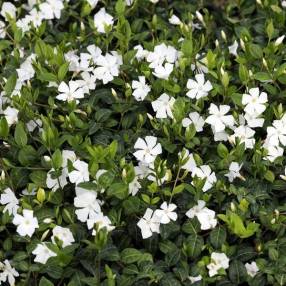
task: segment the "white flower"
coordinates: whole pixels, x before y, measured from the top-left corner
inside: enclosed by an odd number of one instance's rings
[[[130,182],[128,186],[129,194],[132,194],[130,195],[135,196],[137,194],[141,187],[141,185],[138,180],[138,176],[135,176],[132,182]]]
[[[101,55],[97,57],[96,64],[97,66],[99,66],[94,69],[94,74],[97,78],[98,79],[103,81],[103,84],[107,84],[108,82],[112,81],[114,77],[119,75],[119,68],[122,63],[121,63],[119,58],[122,56],[114,55],[107,53],[105,56]]]
[[[19,207],[19,202],[13,191],[9,188],[6,188],[0,197],[0,204],[5,205],[6,205],[3,211],[4,214],[7,210],[10,216],[12,214],[15,215],[16,215]]]
[[[182,24],[181,20],[175,15],[172,15],[169,19],[169,23],[174,25],[178,25]]]
[[[4,20],[8,20],[7,14],[8,15],[12,18],[16,18],[16,15],[17,9],[12,3],[8,2],[3,2],[1,10],[1,13],[0,14],[6,19]]]
[[[53,235],[51,238],[52,242],[55,243],[55,238],[56,238],[62,241],[62,247],[65,247],[69,245],[72,245],[73,242],[75,242],[73,235],[69,228],[64,228],[60,226],[57,226],[53,228]]]
[[[132,95],[134,96],[137,101],[143,101],[150,91],[151,90],[150,86],[146,84],[146,81],[145,76],[139,76],[139,81],[132,80],[132,87],[133,91]]]
[[[187,159],[188,159],[181,168],[190,172],[193,172],[197,166],[192,153],[190,154],[189,150],[185,149],[183,152],[179,153],[179,156],[182,157],[181,160],[184,161]]]
[[[46,0],[45,2],[39,5],[40,10],[43,15],[44,18],[50,20],[56,18],[56,19],[60,19],[61,15],[61,12],[64,7],[64,6],[61,0]]]
[[[264,123],[264,119],[262,118],[258,118],[259,115],[255,113],[251,114],[245,113],[244,117],[247,122],[247,125],[252,128],[261,127],[262,127]]]
[[[106,12],[105,8],[101,8],[94,16],[94,24],[96,28],[99,33],[105,33],[105,28],[106,26],[110,26],[112,27],[114,22],[113,19],[113,18],[110,14],[106,13]]]
[[[245,148],[247,148],[252,149],[255,143],[255,139],[253,137],[255,133],[255,131],[249,127],[243,125],[238,127],[234,130],[234,134],[229,137],[229,138],[231,142],[235,142],[235,138],[239,138],[240,142],[245,144]]]
[[[74,204],[76,208],[78,208],[75,212],[79,221],[80,220],[82,222],[86,222],[89,218],[100,212],[101,212],[101,208],[99,202],[97,198],[97,192],[91,190],[87,190],[79,187],[76,187],[76,196],[74,199]]]
[[[27,16],[25,17],[20,19],[16,21],[16,26],[21,29],[23,33],[24,33],[30,30],[30,28],[31,18]]]
[[[32,252],[36,257],[35,257],[34,261],[45,265],[49,258],[57,256],[57,254],[48,248],[46,244],[44,243],[38,243],[36,247]]]
[[[280,178],[284,180],[286,180],[286,168],[285,166],[284,175],[280,175]]]
[[[87,0],[87,1],[93,10],[94,7],[95,8],[98,2],[98,0]]]
[[[33,233],[34,233],[36,228],[39,228],[38,222],[37,218],[33,216],[33,212],[32,210],[24,209],[23,212],[23,216],[18,214],[15,215],[13,220],[13,224],[17,226],[17,230],[16,231],[21,235],[19,236],[24,236],[29,235],[27,236],[32,237]]]
[[[149,51],[142,49],[144,48],[140,45],[138,45],[133,48],[136,50],[137,50],[137,52],[135,56],[138,61],[140,61],[147,57],[149,53]]]
[[[205,81],[205,78],[203,73],[201,74],[197,74],[196,73],[195,78],[197,80],[189,79],[187,83],[187,87],[189,90],[186,95],[190,98],[195,99],[193,98],[199,99],[207,96],[209,92],[213,88],[212,85],[209,80]]]
[[[238,41],[237,43],[236,39],[232,45],[228,47],[229,53],[235,55],[233,56],[237,56]]]
[[[41,119],[33,119],[26,123],[27,129],[31,132],[32,132],[38,127],[39,127],[39,131],[40,129],[41,131],[42,123]]]
[[[68,174],[70,182],[73,183],[78,184],[82,182],[86,182],[89,181],[89,174],[88,165],[86,162],[78,160],[76,160],[73,164],[74,170]]]
[[[127,6],[131,6],[134,0],[125,0],[125,2]]]
[[[65,170],[63,170],[61,171],[61,175],[58,177],[57,177],[53,174],[55,171],[55,169],[53,167],[47,174],[46,180],[46,184],[49,189],[52,189],[53,193],[54,192],[60,188],[63,188],[68,183],[66,178],[67,176],[67,174]]]
[[[138,160],[144,163],[148,164],[153,163],[157,155],[161,154],[162,152],[161,144],[159,142],[157,145],[157,138],[153,136],[146,136],[144,140],[142,138],[138,138],[134,146],[135,149],[140,149],[133,153],[133,154],[137,159]]]
[[[79,86],[78,82],[74,81],[69,81],[69,82],[68,86],[65,82],[61,82],[58,88],[58,91],[61,93],[55,97],[59,100],[66,101],[70,102],[76,99],[79,99],[84,97],[84,93],[82,88]]]
[[[100,213],[96,213],[91,215],[87,222],[88,229],[92,229],[96,224],[98,230],[105,228],[109,232],[111,231],[116,227],[112,226],[111,220],[101,212]],[[96,235],[96,230],[94,229],[93,228],[92,235]]]
[[[265,103],[267,103],[267,95],[265,92],[261,92],[261,94],[259,94],[259,88],[253,88],[249,89],[249,94],[243,94],[242,100],[242,104],[246,106],[245,107],[244,109],[246,113],[251,114],[256,114],[261,115],[259,114],[263,113],[266,108]]]
[[[247,263],[246,262],[245,267],[249,276],[253,277],[256,276],[256,275],[259,270],[259,269],[255,261],[250,262],[252,263]]]
[[[62,167],[65,168],[67,167],[68,163],[68,161],[71,161],[73,163],[75,162],[77,158],[76,159],[76,155],[74,151],[68,150],[63,150],[62,153]]]
[[[173,105],[175,102],[175,98],[171,97],[165,93],[163,93],[159,98],[151,103],[154,111],[156,112],[156,118],[166,118],[168,117],[173,118],[172,110],[171,110]]]
[[[242,164],[238,165],[240,164],[236,162],[232,162],[229,167],[229,173],[224,176],[228,177],[229,181],[229,182],[233,182],[234,179],[238,177],[242,178],[241,177],[241,174],[239,172],[242,166]]]
[[[202,276],[200,275],[196,276],[189,276],[188,278],[191,282],[192,285],[194,283],[202,280]]]
[[[207,267],[209,270],[209,276],[212,277],[218,274],[218,270],[222,268],[226,270],[229,266],[229,258],[223,253],[219,253],[213,252],[211,255],[211,263],[207,265]]]
[[[33,78],[35,74],[35,71],[32,65],[32,61],[35,60],[35,55],[32,55],[29,57],[21,64],[19,69],[16,69],[18,76],[18,80],[23,83],[24,82],[29,80]]]
[[[168,79],[170,74],[172,73],[174,64],[166,63],[163,65],[157,65],[154,70],[153,75],[154,75],[158,78],[167,80]]]
[[[82,79],[76,81],[83,90],[83,92],[88,95],[90,90],[94,90],[96,87],[96,81],[97,77],[92,74],[86,71],[84,72],[82,72],[81,75]]]
[[[197,205],[196,205],[187,211],[186,216],[190,217],[188,218],[193,218],[196,216],[199,221],[201,226],[201,230],[207,230],[213,228],[217,225],[217,221],[215,218],[215,212],[205,207],[205,203],[203,200],[199,200]]]
[[[3,21],[0,21],[0,39],[4,39],[6,35],[6,29],[5,31],[6,25]]]
[[[276,158],[283,156],[284,150],[284,149],[278,146],[262,146],[266,148],[268,152],[266,158],[264,158],[270,161],[270,162],[274,162]]]
[[[44,16],[42,12],[40,12],[35,8],[33,9],[32,9],[27,17],[28,17],[29,21],[33,23],[34,27],[36,27],[36,28],[40,26],[41,26],[42,22],[43,22]]]
[[[192,112],[190,113],[189,114],[189,118],[184,118],[182,121],[182,125],[183,127],[187,127],[191,125],[192,124],[194,124],[196,131],[199,132],[203,131],[203,127],[205,122],[203,118],[203,116],[202,118],[198,112]]]
[[[155,69],[156,67],[161,66],[165,63],[174,64],[176,61],[178,57],[178,52],[174,47],[170,46],[168,46],[164,43],[163,43],[156,46],[155,45],[154,52],[149,52],[147,56],[147,60],[150,64],[149,63],[150,68],[151,68]],[[171,68],[165,68],[169,70]],[[173,66],[172,64],[172,68],[173,70]]]
[[[211,114],[205,121],[214,127],[215,132],[219,132],[224,131],[226,126],[228,126],[232,127],[234,124],[234,119],[232,115],[226,115],[229,111],[230,110],[230,106],[226,105],[220,105],[219,107],[212,103],[211,104],[209,108],[209,113]]]
[[[274,120],[274,121],[272,125],[273,126],[267,127],[267,136],[269,141],[268,142],[270,145],[277,146],[279,145],[279,141],[283,146],[286,146],[286,125],[284,121],[285,120]]]
[[[146,239],[152,236],[153,232],[160,233],[160,219],[155,213],[155,211],[153,214],[153,210],[149,208],[147,208],[143,217],[144,218],[141,218],[137,224],[138,227],[140,228],[143,240],[144,239]]]
[[[188,218],[193,218],[204,209],[206,204],[205,201],[201,200],[198,200],[198,204],[193,207],[189,210],[187,211],[186,216],[190,217]]]
[[[15,109],[17,108],[13,108],[9,106],[4,110],[4,112],[3,113],[6,119],[9,126],[10,126],[16,123],[17,121],[18,123],[18,116],[19,110]]]
[[[18,277],[19,275],[19,274],[14,267],[13,268],[8,260],[4,260],[4,263],[0,262],[0,272],[1,270],[0,277],[0,283],[1,285],[3,281],[5,283],[8,279],[8,282],[10,286],[14,286],[15,284],[15,277]]]
[[[177,213],[173,211],[178,207],[174,204],[167,204],[167,202],[163,202],[160,207],[162,209],[157,209],[154,214],[155,215],[160,218],[160,223],[164,224],[168,224],[171,220],[174,221],[176,221],[178,216],[177,217]]]
[[[98,47],[94,45],[89,45],[87,48],[88,53],[89,53],[91,58],[94,64],[95,62],[96,64],[98,57],[102,54],[102,50]]]
[[[192,174],[192,178],[196,176],[201,179],[206,179],[205,183],[203,187],[203,192],[205,192],[212,188],[213,184],[217,181],[216,175],[215,174],[208,165],[203,165],[199,167],[197,167],[195,168]]]

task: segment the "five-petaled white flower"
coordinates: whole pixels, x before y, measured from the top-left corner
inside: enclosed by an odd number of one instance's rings
[[[57,256],[57,254],[53,251],[49,249],[45,243],[38,243],[36,247],[32,252],[36,257],[35,257],[34,261],[45,265],[49,258]]]
[[[212,188],[213,184],[216,183],[217,179],[215,173],[211,170],[210,166],[206,165],[201,165],[203,166],[197,167],[195,168],[192,173],[192,177],[197,177],[201,179],[206,179],[205,183],[203,187],[203,192],[205,192]]]
[[[219,253],[213,252],[211,255],[211,263],[207,265],[207,267],[209,270],[209,276],[212,277],[218,274],[218,270],[224,268],[222,269],[227,269],[229,266],[229,258],[224,254],[226,253]]]
[[[7,279],[10,286],[14,286],[15,284],[15,277],[18,277],[19,275],[19,274],[14,267],[13,268],[8,260],[4,260],[4,263],[0,262],[0,272],[1,270],[0,277],[0,282],[1,286],[3,281],[4,283],[4,285]]]
[[[156,100],[152,102],[152,105],[153,109],[156,113],[156,118],[166,118],[168,117],[173,118],[172,110],[172,106],[173,106],[175,102],[175,98],[171,97],[165,93],[164,93]]]
[[[242,104],[246,106],[245,107],[244,109],[246,113],[253,114],[260,114],[264,112],[266,108],[265,103],[267,103],[267,95],[265,92],[261,92],[259,95],[259,88],[252,88],[250,89],[249,90],[249,94],[243,94],[242,100]]]
[[[232,45],[228,47],[229,53],[235,56],[237,56],[238,42],[237,43],[236,39]]]
[[[177,207],[176,205],[171,203],[169,205],[167,202],[163,202],[160,207],[162,209],[157,209],[154,214],[160,218],[160,223],[163,224],[168,224],[172,219],[172,221],[176,221],[178,216],[177,217],[177,213],[174,211]]]
[[[205,122],[206,122],[213,126],[215,131],[216,132],[220,132],[225,130],[226,126],[228,126],[232,127],[234,124],[234,119],[232,115],[226,115],[229,111],[230,110],[230,106],[226,105],[215,106],[217,105],[214,104],[212,102],[209,108],[209,113],[212,115],[208,116],[208,117]]]
[[[19,207],[19,202],[13,191],[9,188],[6,188],[0,197],[0,204],[5,205],[6,205],[3,211],[4,214],[7,210],[9,214],[10,215],[16,215]]]
[[[229,172],[224,176],[228,177],[229,181],[229,182],[233,182],[234,179],[238,177],[241,178],[243,178],[240,173],[241,172],[239,172],[242,166],[243,165],[236,162],[232,162],[229,167]]]
[[[18,214],[15,215],[13,220],[13,224],[17,226],[17,230],[16,231],[21,235],[19,236],[24,236],[29,235],[27,236],[32,237],[33,233],[34,233],[36,228],[39,228],[38,222],[37,218],[33,216],[33,212],[32,210],[24,209],[23,212],[23,216]]]
[[[152,236],[153,232],[158,233],[160,233],[160,219],[152,209],[148,208],[147,208],[143,217],[144,218],[141,218],[137,224],[138,227],[140,228],[143,240],[144,239],[146,239]]]
[[[108,216],[106,216],[101,212],[93,214],[92,214],[88,220],[87,221],[87,225],[88,229],[93,229],[92,234],[92,235],[96,235],[96,229],[99,231],[100,230],[104,228],[109,232],[113,230],[115,227],[113,226],[111,221]],[[96,225],[96,228],[93,228],[95,227]]]
[[[106,12],[105,8],[101,8],[94,16],[94,25],[98,32],[101,33],[105,33],[106,26],[107,27],[112,27],[114,22],[112,16]]]
[[[69,228],[65,228],[60,226],[55,226],[53,229],[53,235],[51,238],[52,242],[54,243],[57,241],[55,240],[56,238],[59,239],[62,243],[62,247],[65,247],[69,245],[72,245],[73,242],[75,242],[73,235]]]
[[[182,125],[183,127],[187,127],[191,125],[192,124],[194,124],[195,128],[197,132],[201,132],[203,131],[203,127],[205,122],[203,118],[203,116],[202,118],[198,112],[192,112],[190,113],[189,114],[189,118],[184,118],[182,121]]]
[[[253,277],[256,276],[256,275],[259,271],[259,269],[255,261],[250,262],[252,263],[247,263],[246,262],[245,267],[249,276]]]
[[[70,182],[73,183],[78,184],[82,182],[86,182],[89,181],[89,174],[88,165],[86,162],[78,160],[76,160],[73,164],[74,170],[72,171],[68,174]]]
[[[61,82],[58,88],[58,92],[59,90],[60,94],[56,96],[57,99],[63,101],[68,101],[68,102],[72,101],[76,99],[79,99],[84,97],[84,93],[78,82],[74,81],[69,81],[69,82],[68,86],[65,82]]]
[[[146,81],[145,76],[139,76],[138,81],[133,80],[132,82],[132,86],[133,92],[132,94],[137,101],[143,101],[150,91],[151,90],[150,86],[146,84]]]
[[[86,222],[90,217],[101,211],[101,209],[99,201],[97,198],[97,192],[91,190],[87,190],[79,187],[76,187],[76,196],[74,199],[74,204],[76,208],[78,208],[75,212],[79,221],[80,220],[82,222]]]
[[[190,98],[195,99],[193,98],[199,99],[207,96],[209,92],[210,91],[211,91],[213,87],[209,80],[205,81],[205,78],[203,73],[201,74],[197,74],[196,73],[195,78],[197,80],[189,79],[187,83],[187,87],[189,90],[186,95]]]
[[[162,152],[161,144],[157,142],[157,138],[153,136],[146,136],[145,139],[140,138],[139,137],[135,143],[134,148],[139,150],[132,154],[137,158],[137,160],[147,164],[153,163],[157,155],[161,154]]]

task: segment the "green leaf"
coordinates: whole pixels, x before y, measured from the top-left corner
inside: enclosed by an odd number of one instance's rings
[[[13,92],[16,85],[17,77],[16,73],[13,73],[8,79],[6,83],[4,88],[5,94],[6,96],[10,96],[12,92]]]
[[[125,248],[121,253],[121,259],[124,264],[131,264],[140,260],[142,256],[142,254],[139,250],[132,248]]]
[[[262,82],[270,80],[272,80],[271,75],[269,73],[263,72],[258,72],[254,74],[254,78],[259,81]]]
[[[247,276],[247,272],[245,267],[243,263],[242,262],[238,260],[235,260],[231,262],[228,272],[230,280],[236,285],[239,285],[246,280]]]
[[[259,59],[263,57],[263,52],[260,46],[260,45],[255,44],[251,43],[250,45],[249,43],[249,51],[252,56],[256,59]]]
[[[58,79],[59,81],[63,81],[68,71],[69,67],[69,63],[67,62],[62,65],[60,67],[58,71]]]
[[[226,239],[226,232],[224,228],[223,227],[220,227],[213,229],[210,234],[210,241],[214,248],[215,247],[216,249],[220,249],[223,244],[225,243]]]
[[[62,154],[60,150],[58,149],[53,153],[52,157],[52,161],[53,167],[56,171],[57,170],[62,166],[63,159],[62,158]]]
[[[193,44],[192,40],[188,39],[187,39],[183,41],[181,51],[182,49],[183,54],[187,57],[191,58],[192,57],[193,49]]]
[[[218,155],[222,158],[226,158],[227,157],[229,153],[227,148],[224,144],[220,143],[219,143],[217,147],[217,151]]]
[[[194,234],[195,235],[190,235],[187,239],[184,245],[185,246],[184,248],[188,257],[195,258],[199,256],[202,250],[204,243],[204,241],[202,237],[198,235]]]
[[[20,147],[24,147],[27,143],[28,140],[27,137],[24,127],[23,123],[21,122],[20,122],[16,125],[15,132],[14,136],[16,144]]]
[[[2,117],[0,120],[0,138],[4,139],[8,137],[9,131],[9,127],[7,121],[5,117]]]
[[[44,277],[43,277],[40,279],[39,286],[53,286],[54,285],[51,281]]]
[[[126,184],[122,183],[116,183],[112,185],[111,185],[107,192],[107,193],[109,196],[113,196],[117,198],[122,200],[126,198],[128,195],[128,186]]]

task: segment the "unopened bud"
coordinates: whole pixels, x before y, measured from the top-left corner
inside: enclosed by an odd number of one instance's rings
[[[114,97],[117,98],[117,92],[112,88],[111,87],[111,92]]]
[[[221,32],[221,36],[224,41],[226,41],[226,35],[223,29]]]
[[[276,218],[278,218],[280,214],[279,210],[275,209],[275,212],[274,210]]]
[[[81,22],[80,24],[80,28],[83,32],[85,30],[85,26],[83,22]]]
[[[50,224],[53,220],[51,218],[47,218],[42,221],[46,224]]]
[[[268,68],[268,65],[264,57],[263,60],[262,59],[264,67],[267,68]]]
[[[4,182],[5,178],[5,173],[3,169],[1,172],[1,180],[3,180]]]
[[[148,113],[147,112],[147,117],[151,120],[153,120],[154,119],[152,115]]]
[[[125,179],[127,175],[126,169],[124,168],[122,172],[122,178]]]
[[[285,37],[285,35],[282,36],[278,37],[280,38],[277,38],[274,44],[275,46],[279,46],[283,41]]]
[[[261,0],[256,0],[256,2],[257,4],[262,6],[262,4]]]
[[[241,48],[245,51],[245,44],[243,40],[244,39],[240,39],[240,44]]]
[[[275,224],[276,220],[274,217],[271,221],[271,224]]]
[[[43,234],[41,238],[41,241],[44,241],[50,231],[48,228]]]
[[[203,16],[199,11],[196,11],[196,15],[199,21],[203,23],[204,24],[205,24]]]
[[[218,49],[219,45],[219,42],[217,38],[215,41],[215,45]]]
[[[232,211],[235,211],[236,209],[236,207],[234,203],[232,202],[231,201],[231,206],[230,206]]]

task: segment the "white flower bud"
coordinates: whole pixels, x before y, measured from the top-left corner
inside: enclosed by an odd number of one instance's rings
[[[1,180],[5,180],[5,173],[3,169],[1,172]]]
[[[226,41],[226,35],[224,31],[225,30],[221,30],[221,36],[224,41]]]
[[[240,39],[240,45],[243,50],[245,50],[245,44],[243,40],[244,39]]]
[[[274,217],[271,221],[271,224],[275,224],[276,220]]]
[[[234,203],[232,201],[231,204],[231,210],[234,211],[236,210],[236,207]]]
[[[204,24],[205,24],[204,21],[203,15],[198,11],[196,11],[196,15],[199,21],[203,23]]]
[[[265,68],[269,68],[268,67],[267,63],[264,57],[263,60],[263,64]]]
[[[283,41],[285,37],[285,35],[282,36],[278,37],[280,38],[277,38],[274,44],[275,46],[279,46]]]
[[[44,159],[46,162],[50,162],[51,161],[51,157],[46,155],[45,154]]]

